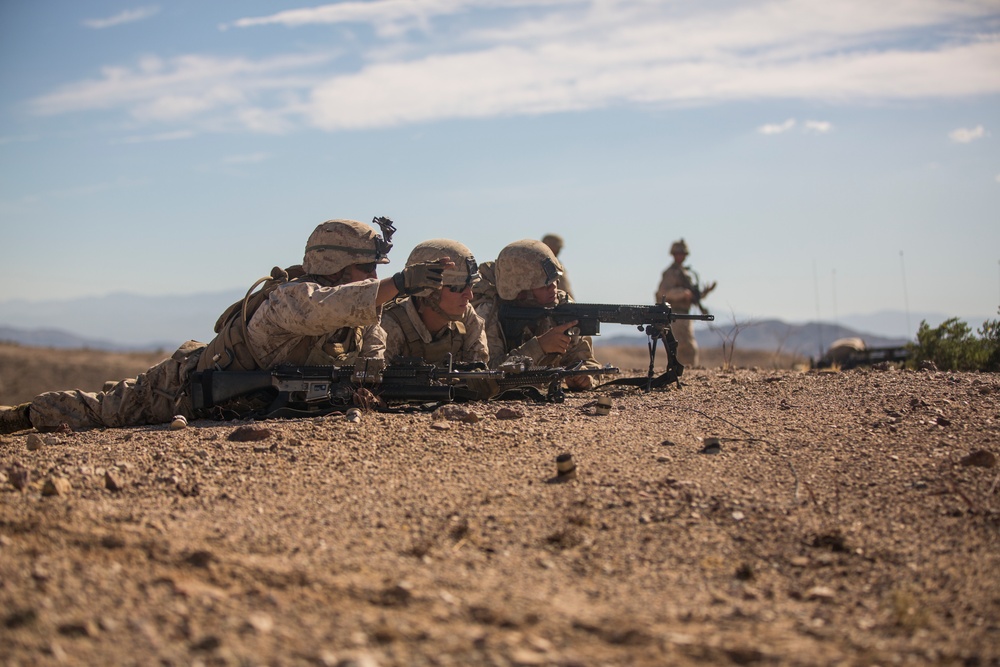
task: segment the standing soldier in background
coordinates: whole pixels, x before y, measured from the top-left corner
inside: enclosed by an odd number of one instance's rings
[[[377,279],[377,265],[387,263],[394,228],[387,218],[375,218],[384,233],[380,237],[370,225],[350,220],[331,220],[318,225],[308,239],[302,264],[283,270],[277,267],[251,287],[244,299],[227,308],[215,326],[216,336],[210,344],[188,341],[171,356],[133,379],[122,380],[102,392],[54,391],[41,394],[30,403],[0,410],[0,434],[34,428],[43,432],[59,429],[62,423],[73,429],[136,426],[170,422],[176,414],[188,418],[209,416],[194,413],[188,382],[195,370],[267,370],[281,364],[301,365],[352,364],[359,358],[382,358],[386,334],[379,325],[382,305],[400,294],[408,295],[440,287],[443,271],[454,267],[447,262],[410,266],[390,278]]]
[[[382,319],[382,326],[386,332],[386,358],[391,360],[395,356],[417,357],[436,365],[443,365],[450,354],[452,361],[459,363],[489,362],[487,339],[483,322],[470,303],[473,296],[473,287],[480,279],[477,262],[468,247],[456,241],[445,239],[432,239],[418,244],[411,252],[406,265],[411,266],[448,258],[455,266],[443,272],[442,287],[426,290],[387,306]]]
[[[708,313],[700,301],[717,287],[715,281],[703,288],[698,284],[697,274],[683,264],[688,254],[688,248],[683,238],[672,244],[670,251],[674,261],[663,273],[656,295],[656,303],[668,302],[676,313],[689,315],[692,305],[696,305],[703,314]],[[683,366],[694,367],[698,365],[698,347],[694,336],[692,320],[677,320],[670,326],[678,342],[677,359]]]
[[[490,368],[497,368],[510,357],[528,358],[534,366],[551,367],[569,367],[583,361],[581,368],[602,368],[594,357],[591,338],[570,333],[577,321],[558,325],[546,316],[530,327],[526,327],[515,337],[508,337],[499,316],[500,304],[505,301],[515,302],[521,305],[548,307],[571,301],[566,293],[557,287],[562,273],[561,266],[552,251],[542,242],[530,239],[525,239],[510,244],[503,249],[491,266],[495,281],[495,293],[477,305],[476,310],[485,322],[490,356]],[[593,388],[599,381],[596,376],[584,376],[567,377],[566,384],[570,389],[585,390]]]
[[[542,242],[551,250],[553,254],[557,259],[564,245],[563,240],[560,236],[553,234],[547,234],[542,238]],[[560,262],[562,273],[558,282],[558,288],[567,294],[573,301],[576,298],[572,290],[566,271],[565,266]]]

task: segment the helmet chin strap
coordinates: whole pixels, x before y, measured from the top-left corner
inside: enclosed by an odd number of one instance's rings
[[[444,312],[440,305],[440,301],[441,291],[439,290],[428,296],[414,297],[417,299],[416,304],[419,312],[423,306],[427,306],[433,311],[446,319],[450,321],[458,321],[462,319],[462,315],[451,315]]]

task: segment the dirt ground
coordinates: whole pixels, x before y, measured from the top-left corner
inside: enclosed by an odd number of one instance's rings
[[[248,422],[194,422],[180,431],[161,426],[48,435],[39,441],[26,433],[0,437],[0,663],[7,665],[582,665],[1000,665],[1000,376],[870,369],[821,373],[761,369],[687,371],[683,387],[647,393],[617,389],[571,395],[564,404],[466,403],[451,421],[439,413],[365,414],[357,424],[340,417],[258,422],[254,440],[232,439]],[[575,480],[556,479],[556,456],[569,452],[578,469]],[[595,398],[612,398],[610,415],[595,415]],[[66,366],[58,352],[45,357]]]

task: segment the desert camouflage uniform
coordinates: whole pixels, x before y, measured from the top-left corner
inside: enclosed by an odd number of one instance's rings
[[[379,283],[373,280],[334,286],[304,280],[280,285],[257,310],[248,324],[249,342],[255,357],[265,369],[283,363],[299,365],[352,363],[359,356],[382,357],[386,333],[377,325],[380,309],[374,305]],[[212,367],[211,359],[202,358],[207,344],[189,340],[170,357],[133,379],[122,380],[107,391],[93,393],[76,390],[43,393],[31,401],[30,416],[32,425],[40,431],[53,430],[65,422],[71,429],[132,426],[170,422],[174,414],[195,417],[187,390],[189,377],[196,369]]]
[[[497,296],[478,305],[476,310],[485,322],[487,341],[490,354],[489,367],[496,368],[510,357],[529,357],[535,366],[554,367],[571,366],[583,360],[582,368],[601,368],[602,366],[594,357],[592,342],[590,336],[575,336],[567,351],[563,354],[544,352],[536,337],[544,333],[555,326],[555,322],[549,317],[542,318],[535,326],[525,328],[519,340],[507,340],[498,316],[501,300]],[[557,305],[570,301],[565,292],[557,291]],[[519,305],[535,305],[537,304],[519,302]]]
[[[689,314],[691,306],[690,296],[685,296],[685,290],[696,292],[697,288],[685,267],[674,262],[663,272],[660,284],[656,293],[656,303],[661,303],[664,299],[671,304],[672,310],[679,314]],[[698,347],[694,334],[692,320],[679,320],[671,323],[671,329],[678,343],[677,354],[677,359],[683,366],[693,367],[698,365]]]
[[[397,356],[421,358],[432,364],[441,364],[450,352],[454,362],[488,362],[489,358],[484,323],[471,304],[467,305],[465,313],[461,320],[453,321],[439,331],[433,334],[428,330],[410,297],[385,310],[381,325],[386,334],[385,358],[390,359]]]

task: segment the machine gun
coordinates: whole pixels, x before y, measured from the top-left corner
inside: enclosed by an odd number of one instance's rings
[[[251,415],[260,418],[290,418],[342,412],[355,405],[384,406],[390,403],[416,404],[446,402],[480,397],[464,383],[472,379],[500,379],[504,372],[473,368],[441,368],[414,358],[398,358],[388,365],[381,359],[362,360],[354,366],[279,366],[271,370],[247,371],[228,371],[206,370],[192,374],[190,387],[193,406],[196,412],[208,412]]]
[[[497,390],[495,397],[501,400],[519,395],[541,402],[562,403],[565,399],[565,391],[562,386],[563,380],[570,377],[585,376],[595,377],[618,374],[621,370],[609,364],[599,368],[582,368],[582,361],[570,367],[547,367],[531,366],[529,359],[514,359],[503,362],[498,368],[503,372],[503,377],[495,382]],[[546,393],[542,395],[539,386],[546,386]]]
[[[672,382],[679,384],[679,378],[683,372],[683,367],[676,359],[677,342],[671,330],[671,323],[678,320],[714,321],[714,314],[675,314],[668,303],[653,305],[591,304],[577,303],[564,303],[553,307],[525,306],[503,301],[497,313],[507,340],[520,340],[526,327],[534,327],[542,318],[549,318],[558,325],[573,321],[579,323],[567,333],[590,336],[599,335],[601,322],[636,326],[649,337],[650,364],[647,379],[623,378],[611,383],[644,386],[647,390],[664,386]],[[662,375],[654,379],[655,353],[659,339],[663,341],[668,356],[667,367]]]

